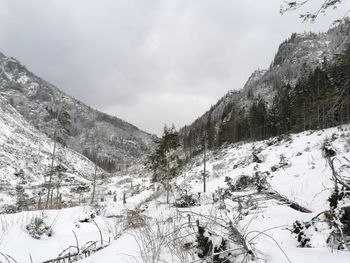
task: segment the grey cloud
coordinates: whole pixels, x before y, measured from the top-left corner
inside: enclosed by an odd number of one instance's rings
[[[342,10],[335,11],[322,18],[314,25],[302,24],[296,12],[282,16],[278,13],[282,0],[246,0],[242,1],[222,0],[217,1],[207,0],[97,0],[0,0],[0,51],[8,55],[16,57],[33,71],[71,95],[93,106],[127,120],[151,132],[160,132],[164,123],[173,122],[179,126],[188,123],[205,111],[229,90],[241,88],[253,70],[268,67],[280,43],[293,32],[326,30],[333,19],[341,14]]]

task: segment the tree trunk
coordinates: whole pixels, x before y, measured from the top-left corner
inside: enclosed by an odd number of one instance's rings
[[[203,191],[205,194],[206,190],[206,152],[207,148],[206,150],[206,144],[205,146],[203,160],[203,167],[204,165],[203,170]]]
[[[93,205],[95,197],[96,182],[97,176],[97,166],[95,163],[95,171],[93,181],[93,186],[91,200],[90,205]]]
[[[58,209],[62,209],[62,195],[60,192],[59,198]]]
[[[49,208],[49,204],[51,188],[52,181],[53,169],[55,156],[56,150],[56,146],[57,144],[56,139],[56,135],[57,131],[55,128],[54,137],[54,144],[52,158],[50,169],[50,173],[49,180],[47,188],[47,194],[46,207],[44,208],[48,209]]]
[[[60,185],[58,184],[56,188],[56,199],[57,197],[56,204],[56,209],[60,208],[59,207],[59,194],[60,196],[59,191]]]
[[[304,101],[303,114],[303,131],[307,130],[306,129],[306,105]]]
[[[169,204],[169,173],[170,171],[169,166],[169,162],[167,165],[167,169],[166,184],[166,203]]]
[[[51,189],[50,202],[50,206],[51,210],[53,207],[53,195],[54,191],[52,190]]]
[[[40,210],[41,208],[41,195],[39,195],[38,205],[37,209]]]

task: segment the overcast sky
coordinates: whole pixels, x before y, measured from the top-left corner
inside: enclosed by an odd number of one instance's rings
[[[320,17],[315,24],[303,24],[298,17],[298,12],[280,15],[279,11],[282,0],[87,0],[0,0],[0,52],[18,59],[33,72],[72,96],[100,110],[119,117],[149,132],[160,134],[164,123],[173,123],[178,127],[188,124],[203,113],[230,89],[241,89],[249,76],[256,68],[267,68],[272,60],[280,43],[294,32],[327,30],[332,21],[346,10],[345,6],[340,10],[331,12],[325,17]]]

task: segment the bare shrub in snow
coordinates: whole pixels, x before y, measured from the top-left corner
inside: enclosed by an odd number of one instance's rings
[[[138,209],[134,209],[136,210],[131,210],[127,211],[126,223],[126,227],[129,228],[137,228],[145,226],[145,218],[140,212]]]
[[[71,193],[74,193],[79,194],[79,204],[81,203],[83,199],[82,198],[84,193],[86,193],[90,192],[90,186],[85,183],[82,183],[70,189]]]
[[[27,193],[25,193],[24,187],[21,185],[17,184],[15,189],[16,191],[16,205],[17,211],[22,211],[24,209],[28,209],[28,197],[29,197]]]
[[[47,223],[44,216],[42,215],[40,216],[35,216],[30,220],[29,224],[26,225],[26,229],[29,235],[34,238],[36,239],[40,239],[43,235],[52,236],[53,232],[52,228]]]
[[[140,250],[140,254],[143,262],[148,263],[161,262],[161,253],[171,254],[172,262],[184,262],[182,263],[190,262],[190,256],[188,250],[189,243],[184,242],[184,241],[188,235],[183,232],[184,228],[184,225],[178,226],[175,225],[166,220],[166,221],[155,220],[154,222],[150,222],[135,230],[134,235],[135,239],[137,242]]]
[[[189,211],[185,211],[182,213],[187,213],[196,218],[195,225],[195,239],[192,245],[195,249],[197,257],[202,260],[201,262],[246,262],[250,262],[250,260],[254,260],[256,256],[247,239],[247,236],[238,228],[237,223],[232,221],[229,216],[224,219],[220,217],[217,217],[217,213],[207,214],[202,214]]]
[[[344,189],[340,190],[336,189],[333,193],[329,199],[331,209],[328,214],[329,214],[328,220],[332,231],[329,236],[327,242],[331,248],[336,249],[346,250],[350,250],[350,192]]]
[[[255,188],[259,191],[263,189],[267,189],[269,185],[268,184],[267,177],[269,174],[269,172],[264,172],[256,171],[253,176],[243,175],[239,176],[237,180],[234,183],[231,177],[225,177],[225,181],[228,187],[227,191],[231,192],[240,191],[244,190],[248,188]]]
[[[216,235],[205,229],[205,227],[199,225],[199,221],[197,221],[198,232],[196,236],[196,247],[197,253],[199,258],[203,259],[210,258],[214,262],[218,263],[227,262],[231,262],[226,258],[233,255],[229,252],[224,252],[229,250],[229,245],[227,241],[223,238],[217,235]]]
[[[292,232],[297,235],[297,239],[301,247],[312,247],[317,232],[322,233],[326,236],[326,245],[333,249],[342,250],[350,250],[350,181],[348,177],[341,174],[348,171],[348,164],[341,164],[340,168],[336,169],[334,162],[336,160],[340,161],[336,158],[331,158],[335,152],[331,147],[331,139],[326,138],[323,143],[321,148],[332,173],[332,179],[334,182],[334,189],[330,197],[328,198],[330,209],[322,212],[315,216],[311,221],[307,222],[296,221],[293,225]],[[349,162],[345,157],[344,159]]]
[[[311,247],[310,240],[311,242],[310,237],[306,232],[311,226],[311,222],[295,221],[293,224],[293,226],[292,233],[296,235],[297,235],[297,240],[300,244],[300,247]]]
[[[98,210],[93,211],[93,210],[86,212],[79,215],[78,217],[78,221],[81,223],[88,223],[92,221],[96,216],[98,214]]]
[[[323,156],[326,158],[330,158],[335,156],[336,155],[336,151],[334,150],[332,146],[332,141],[335,140],[331,137],[326,137],[321,144],[321,148],[320,146]]]
[[[281,167],[282,169],[285,168],[292,166],[291,165],[290,163],[284,154],[281,154],[280,156],[280,160],[278,165],[274,165],[271,167],[271,171],[274,172],[280,169]]]

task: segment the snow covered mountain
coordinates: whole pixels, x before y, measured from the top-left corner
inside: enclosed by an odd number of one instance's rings
[[[152,144],[152,136],[149,134],[140,130],[136,127],[118,118],[102,113],[67,95],[54,86],[38,77],[32,73],[16,59],[8,57],[0,53],[0,94],[7,99],[16,110],[29,122],[41,131],[50,137],[53,137],[56,118],[60,111],[64,110],[68,112],[71,120],[70,135],[67,141],[67,145],[73,149],[96,161],[101,167],[109,171],[114,171],[130,165],[147,151]]]
[[[342,53],[347,46],[348,40],[345,33],[348,28],[349,24],[342,24],[324,33],[314,33],[292,34],[292,36],[281,44],[269,68],[264,70],[257,70],[253,72],[242,89],[230,91],[225,95],[213,106],[204,114],[197,119],[191,124],[184,127],[180,130],[180,134],[183,139],[185,146],[195,152],[203,148],[203,137],[207,136],[213,141],[218,140],[219,134],[223,132],[222,127],[231,117],[232,112],[236,111],[237,116],[244,116],[250,108],[253,103],[262,98],[267,108],[271,106],[275,95],[287,85],[293,88],[301,77],[307,77],[316,67],[331,64],[336,55]],[[233,128],[231,127],[231,134]]]
[[[15,197],[12,193],[17,185],[21,185],[28,189],[36,189],[38,192],[44,182],[44,177],[48,175],[52,159],[52,155],[54,144],[52,140],[36,129],[30,124],[8,103],[6,99],[0,96],[0,175],[1,195],[2,201],[0,206],[15,204]],[[93,176],[95,169],[95,165],[88,159],[84,156],[68,148],[58,144],[54,163],[54,167],[58,166],[63,167],[65,171],[66,183],[72,186],[80,182],[90,182]],[[102,169],[97,169],[100,174]]]

